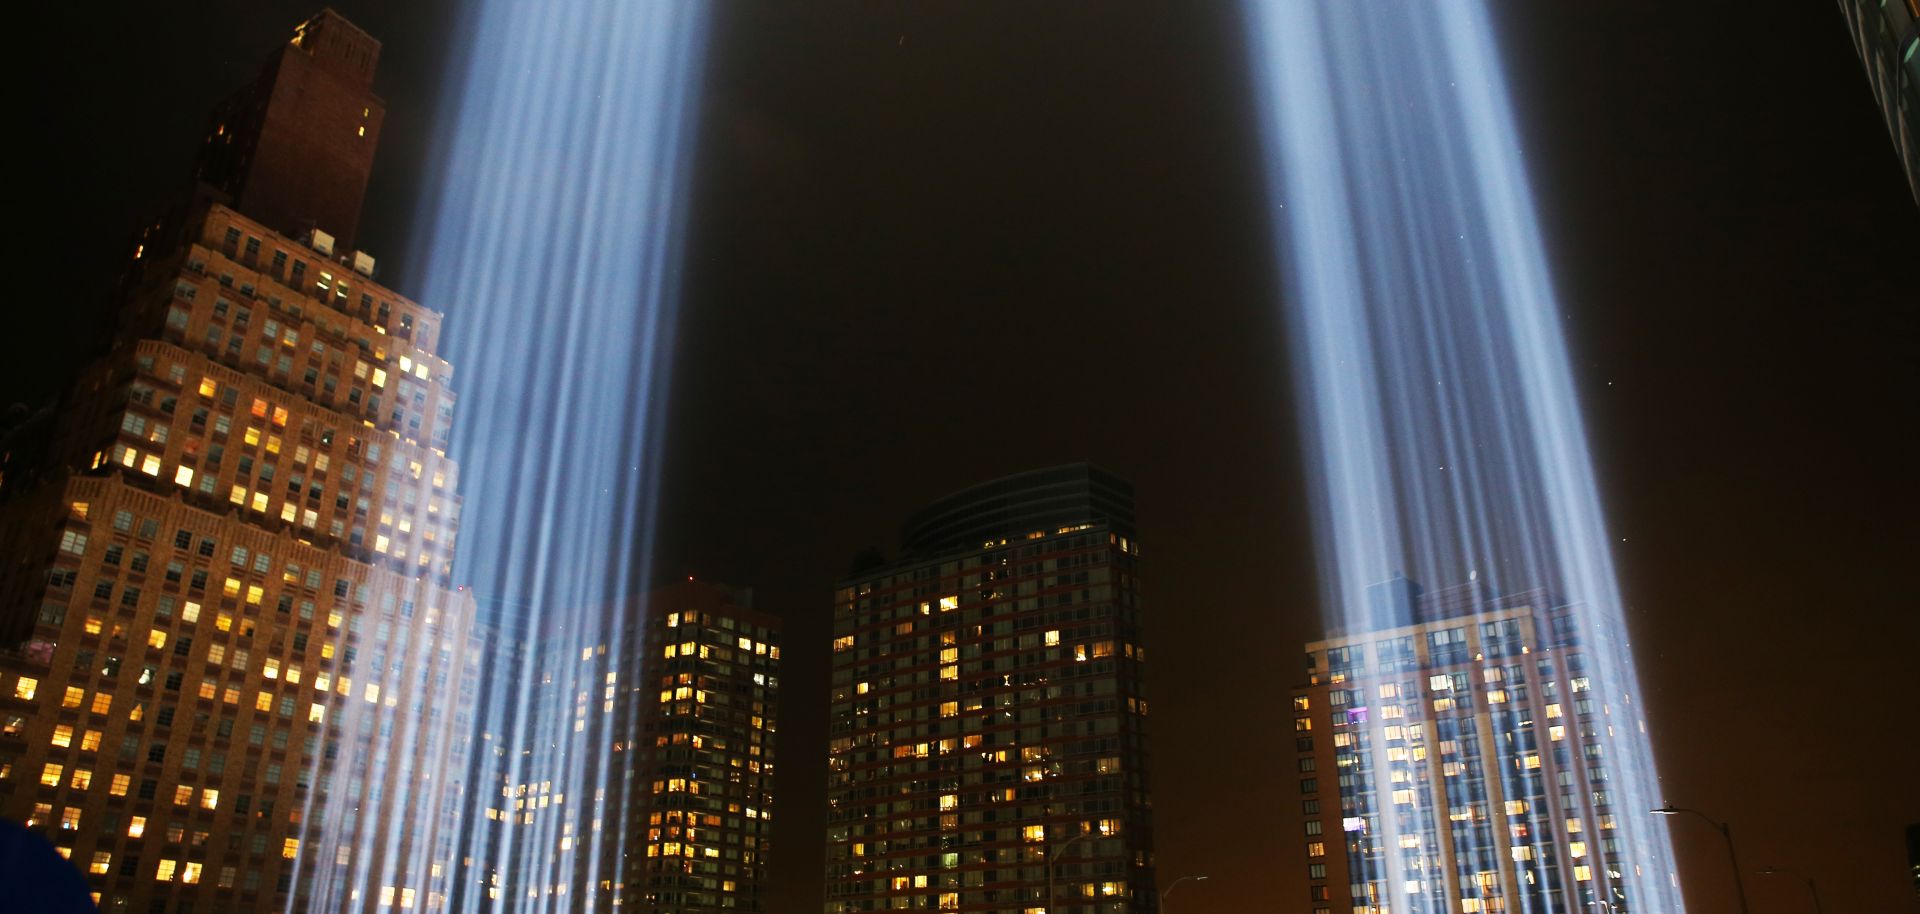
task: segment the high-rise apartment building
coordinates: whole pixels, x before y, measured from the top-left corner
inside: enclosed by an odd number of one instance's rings
[[[772,787],[780,652],[777,619],[752,609],[749,594],[713,584],[688,582],[648,595],[639,665],[641,687],[630,694],[639,706],[631,745],[634,799],[628,810],[622,879],[624,910],[653,914],[756,914],[765,910],[767,866],[774,808]]]
[[[1377,585],[1371,593],[1375,622],[1365,631],[1339,631],[1306,647],[1309,682],[1292,697],[1303,820],[1312,914],[1386,911],[1390,895],[1403,887],[1415,912],[1625,911],[1624,879],[1669,877],[1622,872],[1620,817],[1646,814],[1645,810],[1616,809],[1609,799],[1607,760],[1601,754],[1603,730],[1617,723],[1591,684],[1568,608],[1541,591],[1498,597],[1477,584],[1426,594],[1404,578]]]
[[[826,912],[834,914],[902,909],[1035,914],[1148,914],[1156,910],[1139,561],[1131,485],[1097,468],[1082,464],[1026,472],[961,491],[912,516],[904,528],[901,558],[841,582],[833,607]]]
[[[269,69],[271,90],[245,89],[214,131],[243,149],[228,164],[230,206],[201,195],[136,250],[110,345],[83,370],[58,412],[44,461],[30,473],[11,472],[0,512],[0,637],[21,649],[0,666],[0,814],[38,827],[86,873],[104,911],[349,910],[385,905],[433,911],[444,900],[471,716],[471,596],[446,584],[458,516],[457,469],[442,451],[451,417],[450,366],[433,352],[441,316],[372,281],[370,258],[337,254],[316,233],[288,234],[315,213],[327,230],[351,237],[377,132],[336,116],[349,96],[371,117],[377,103],[367,94],[377,42],[326,12],[302,25]]]
[[[772,786],[780,659],[778,619],[752,608],[751,591],[690,580],[655,591],[606,615],[602,630],[582,638],[549,629],[538,639],[499,638],[496,674],[503,682],[526,685],[523,696],[495,701],[477,782],[487,785],[472,856],[494,870],[475,875],[486,892],[462,910],[489,910],[512,894],[569,910],[641,914],[751,914],[764,910],[774,801]]]
[[[1920,203],[1920,0],[1838,0],[1849,27],[1854,46],[1861,59],[1916,201]]]

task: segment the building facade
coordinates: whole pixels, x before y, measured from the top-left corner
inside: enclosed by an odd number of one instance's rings
[[[271,72],[309,71],[302,86],[240,94],[251,121],[217,117],[214,133],[250,150],[227,163],[231,187],[198,194],[144,236],[134,251],[109,346],[85,368],[59,409],[40,465],[10,472],[0,514],[0,633],[18,655],[0,666],[0,694],[12,695],[0,740],[0,814],[40,827],[85,872],[104,911],[351,910],[384,904],[432,910],[445,900],[457,814],[469,742],[472,597],[446,583],[460,511],[456,467],[442,451],[452,414],[451,367],[433,351],[442,317],[373,281],[371,257],[332,249],[326,230],[290,236],[288,214],[260,201],[266,221],[243,208],[253,201],[302,199],[339,204],[321,223],[350,238],[365,177],[342,180],[322,160],[371,161],[374,134],[315,113],[345,96],[318,83],[358,67],[368,85],[379,44],[332,13],[321,13],[275,54]],[[290,143],[303,147],[300,160],[267,152]],[[296,143],[275,132],[305,121]]]
[[[1309,681],[1293,695],[1293,724],[1312,914],[1385,912],[1392,886],[1405,887],[1413,912],[1627,911],[1624,879],[1639,878],[1623,871],[1619,819],[1646,811],[1616,808],[1609,799],[1607,761],[1601,754],[1603,729],[1614,725],[1604,699],[1593,691],[1568,607],[1539,591],[1499,597],[1473,585],[1427,594],[1402,578],[1374,588],[1378,624],[1367,631],[1337,632],[1306,647]]]
[[[540,637],[499,637],[494,645],[497,680],[513,685],[489,703],[497,710],[485,725],[475,781],[487,798],[464,856],[482,867],[468,879],[483,891],[455,902],[460,910],[512,910],[524,903],[566,910],[647,914],[753,914],[764,910],[774,804],[773,784],[780,655],[778,619],[753,609],[750,590],[688,580],[609,611],[597,632],[579,637],[535,625]]]
[[[1864,66],[1877,103],[1887,126],[1916,202],[1920,204],[1920,0],[1838,0],[1849,28],[1852,42]]]
[[[316,229],[344,250],[352,249],[384,117],[384,104],[372,91],[381,43],[329,9],[300,24],[291,40],[273,53],[256,77],[214,111],[196,164],[196,178],[236,209],[283,235],[305,239]]]
[[[635,802],[629,808],[621,872],[625,909],[652,914],[758,914],[767,908],[766,882],[774,809],[773,778],[780,648],[778,620],[751,608],[750,593],[691,581],[649,595],[638,667],[644,687],[632,693],[639,721],[631,745]]]
[[[1139,554],[1131,485],[1097,468],[1081,464],[1033,471],[976,486],[942,500],[907,521],[901,558],[841,582],[834,601],[826,869],[828,914],[894,910],[1059,914],[1148,914],[1156,910]]]

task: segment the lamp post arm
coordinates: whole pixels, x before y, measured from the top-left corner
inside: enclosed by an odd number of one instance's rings
[[[1744,888],[1744,880],[1739,864],[1730,825],[1723,823],[1715,823],[1725,842],[1734,877],[1737,900],[1741,914],[1751,914]],[[1712,822],[1714,821],[1703,813],[1696,813]]]
[[[1188,874],[1178,878],[1168,885],[1160,894],[1161,906],[1163,910],[1172,891],[1181,884],[1188,881],[1205,881],[1211,877],[1200,874]]]

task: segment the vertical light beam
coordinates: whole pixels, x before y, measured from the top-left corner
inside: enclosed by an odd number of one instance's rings
[[[648,578],[689,175],[708,9],[701,3],[658,0],[480,0],[462,22],[464,45],[448,82],[453,120],[442,135],[436,185],[414,253],[426,266],[421,298],[447,311],[443,352],[467,379],[448,449],[461,468],[460,511],[418,520],[446,542],[459,534],[450,578],[472,589],[488,637],[447,639],[396,632],[381,656],[482,652],[462,659],[466,674],[415,682],[404,703],[349,705],[366,722],[342,721],[347,733],[389,727],[410,750],[340,763],[367,775],[309,811],[322,847],[307,857],[314,910],[558,911],[603,909],[619,903],[617,864],[625,831],[620,727],[582,727],[587,701],[601,702],[611,663],[627,652],[620,611]]]
[[[1411,720],[1352,715],[1364,760],[1352,861],[1375,909],[1402,912],[1456,910],[1503,894],[1505,910],[1682,912],[1666,831],[1645,814],[1658,803],[1656,777],[1588,448],[1491,24],[1479,2],[1316,4],[1292,0],[1248,0],[1244,7],[1281,259],[1288,269],[1286,312],[1309,465],[1328,628],[1353,634],[1409,625],[1422,610],[1388,605],[1384,584],[1404,575],[1432,584],[1467,584],[1467,620],[1539,588],[1571,630],[1556,636],[1579,649],[1548,656],[1544,645],[1521,667],[1574,676],[1568,723],[1577,748],[1544,810],[1528,804],[1487,811],[1494,822],[1442,821],[1419,795],[1435,783],[1456,794],[1451,776],[1386,748],[1407,726],[1437,726],[1418,700]],[[1485,775],[1510,791],[1527,788],[1529,758],[1505,744],[1488,747]],[[1499,886],[1470,874],[1495,872],[1510,854],[1515,875]],[[1580,854],[1535,855],[1529,842],[1580,846]],[[1504,662],[1474,657],[1492,680]]]

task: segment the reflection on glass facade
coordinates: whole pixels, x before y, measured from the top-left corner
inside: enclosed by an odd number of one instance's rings
[[[1855,48],[1861,58],[1915,198],[1920,203],[1920,0],[1840,0],[1839,5],[1847,20]]]

